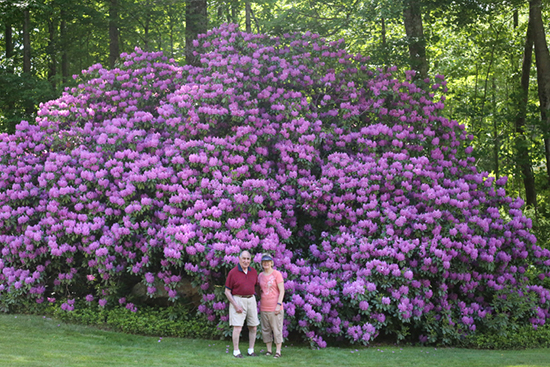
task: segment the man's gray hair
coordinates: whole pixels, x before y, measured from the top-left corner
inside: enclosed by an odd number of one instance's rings
[[[251,253],[247,250],[242,250],[239,256],[239,258],[243,258],[242,257],[244,253],[248,253],[248,254],[252,259],[252,257]]]

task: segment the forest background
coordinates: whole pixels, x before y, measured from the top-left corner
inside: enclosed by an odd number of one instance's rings
[[[121,53],[130,52],[136,47],[149,51],[161,51],[181,64],[199,62],[192,57],[192,41],[199,34],[227,22],[240,24],[242,30],[273,35],[310,31],[330,40],[345,39],[347,50],[369,56],[372,64],[382,68],[395,65],[401,70],[412,69],[419,71],[420,81],[443,74],[447,82],[445,117],[459,121],[472,136],[477,168],[497,177],[510,176],[506,188],[509,197],[521,196],[527,203],[526,214],[534,219],[535,233],[543,247],[550,235],[550,58],[547,31],[550,27],[550,8],[547,0],[464,0],[260,0],[256,1],[184,0],[0,0],[0,26],[3,48],[0,52],[0,132],[13,133],[20,120],[32,121],[40,103],[58,97],[64,89],[75,84],[72,76],[97,63],[114,68]]]

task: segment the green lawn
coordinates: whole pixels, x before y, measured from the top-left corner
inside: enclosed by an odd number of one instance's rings
[[[539,349],[516,351],[486,351],[446,348],[372,346],[368,348],[327,348],[323,350],[312,350],[303,346],[287,345],[283,347],[283,356],[278,360],[262,355],[255,358],[236,359],[231,356],[230,341],[149,337],[130,335],[63,323],[53,319],[37,316],[1,314],[0,319],[0,367],[13,366],[137,366],[141,367],[158,366],[326,366],[334,367],[345,366],[438,366],[451,367],[465,366],[469,367],[484,366],[550,366],[550,349]],[[260,352],[264,346],[262,342],[258,342],[256,351]],[[246,351],[247,344],[243,341],[240,351]]]

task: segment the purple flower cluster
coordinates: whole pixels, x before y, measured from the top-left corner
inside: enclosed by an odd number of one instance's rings
[[[524,321],[535,326],[544,324],[549,315],[550,292],[540,284],[550,273],[550,252],[536,245],[536,239],[529,231],[532,222],[521,213],[522,201],[505,196],[505,181],[476,171],[465,127],[442,116],[445,82],[439,75],[433,86],[423,87],[413,82],[414,72],[407,71],[402,78],[395,68],[384,70],[371,67],[366,57],[345,52],[342,41],[329,42],[312,33],[289,35],[279,38],[239,32],[235,25],[225,25],[201,35],[195,45],[202,67],[180,66],[159,54],[140,51],[122,55],[122,65],[110,71],[96,64],[84,72],[79,85],[41,107],[35,124],[20,122],[14,135],[0,135],[0,293],[4,301],[33,296],[40,302],[53,294],[70,294],[88,284],[81,297],[103,307],[118,300],[134,313],[137,307],[118,293],[117,283],[139,275],[151,296],[162,286],[173,301],[179,296],[176,289],[184,274],[194,280],[203,296],[200,310],[213,322],[227,323],[227,303],[219,287],[241,251],[270,252],[286,280],[285,335],[296,330],[322,348],[328,339],[347,338],[350,342],[367,344],[378,335],[402,323],[435,341],[441,337],[426,320],[440,320],[460,334],[471,333],[497,311],[494,299],[510,290],[522,290],[534,302]],[[72,311],[73,303],[67,301],[61,308]],[[538,277],[529,282],[527,269]]]

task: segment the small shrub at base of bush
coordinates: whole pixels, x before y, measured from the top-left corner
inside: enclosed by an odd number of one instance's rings
[[[515,349],[538,348],[546,348],[550,347],[550,326],[546,325],[537,328],[527,325],[518,327],[510,327],[504,330],[470,335],[465,338],[462,346],[469,348],[482,349]]]
[[[122,306],[106,309],[93,304],[89,305],[80,304],[72,311],[68,312],[56,306],[52,313],[55,317],[67,322],[92,326],[105,327],[111,330],[133,334],[170,337],[195,338],[209,339],[218,336],[215,327],[207,321],[206,317],[182,306],[176,305],[168,307],[149,307],[141,306],[135,313]]]
[[[112,329],[135,334],[167,336],[190,338],[211,338],[215,336],[215,328],[206,319],[204,315],[189,314],[185,309],[176,307],[158,308],[142,308],[136,312],[131,312],[124,308],[120,307],[112,310],[108,313],[107,323]]]

